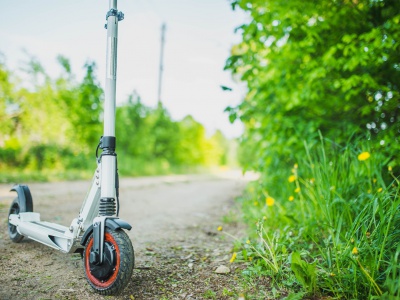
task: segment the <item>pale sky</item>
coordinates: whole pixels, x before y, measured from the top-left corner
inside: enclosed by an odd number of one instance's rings
[[[144,104],[154,107],[157,102],[158,74],[160,51],[161,26],[164,21],[167,27],[165,38],[162,101],[174,119],[179,120],[189,114],[204,125],[210,134],[216,129],[220,129],[229,137],[238,137],[242,131],[242,125],[237,122],[233,125],[229,123],[227,114],[223,112],[226,106],[235,105],[243,98],[245,91],[244,87],[232,81],[230,72],[223,71],[225,61],[229,56],[231,46],[240,41],[240,33],[235,34],[234,29],[245,22],[246,17],[242,12],[232,11],[229,0],[119,0],[117,8],[125,14],[125,19],[119,23],[118,63],[117,82],[117,103],[123,103],[134,89],[138,92]],[[6,56],[6,65],[14,71],[22,67],[27,58],[22,49],[26,49],[28,53],[38,58],[50,76],[57,76],[61,69],[56,60],[57,55],[61,54],[70,59],[73,73],[80,79],[83,74],[82,67],[87,60],[94,60],[98,66],[97,76],[104,88],[106,43],[105,16],[108,10],[108,0],[35,0],[0,0],[1,13],[0,34],[0,52]],[[219,85],[232,86],[233,92],[223,92]]]

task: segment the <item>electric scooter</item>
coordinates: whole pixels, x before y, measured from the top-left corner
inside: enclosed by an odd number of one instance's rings
[[[91,187],[86,196],[77,218],[73,219],[69,227],[47,222],[41,221],[39,213],[33,211],[33,201],[28,185],[15,185],[11,190],[17,192],[17,197],[13,201],[9,210],[8,223],[8,231],[10,239],[18,244],[25,236],[29,238],[65,253],[73,253],[80,252],[83,259],[84,271],[88,282],[95,291],[103,295],[114,295],[121,291],[127,284],[131,278],[134,266],[134,251],[130,240],[124,229],[129,230],[133,227],[119,218],[119,182],[117,170],[117,163],[115,129],[117,52],[118,22],[124,19],[124,14],[117,10],[117,0],[109,0],[109,10],[106,15],[107,42],[105,99],[104,106],[104,134],[101,138],[96,150],[96,157],[97,167],[94,174]],[[99,156],[99,149],[103,150]]]

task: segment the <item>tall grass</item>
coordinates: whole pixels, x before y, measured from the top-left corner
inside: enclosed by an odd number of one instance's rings
[[[271,277],[275,286],[290,295],[328,295],[336,299],[371,299],[375,298],[400,299],[400,245],[400,211],[399,182],[385,157],[365,146],[349,146],[342,148],[329,144],[325,145],[323,141],[313,148],[305,145],[305,155],[298,154],[295,165],[272,170],[262,175],[261,181],[251,184],[242,199],[244,216],[249,224],[251,232],[248,241],[242,245],[240,258],[250,263],[245,273],[255,276],[266,275]]]

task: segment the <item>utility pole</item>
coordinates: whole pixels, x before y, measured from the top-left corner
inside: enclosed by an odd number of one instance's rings
[[[163,56],[164,52],[165,36],[166,25],[167,24],[163,23],[161,29],[161,42],[160,57],[159,72],[158,91],[158,106],[162,105],[161,104],[161,98],[162,82],[163,64]]]

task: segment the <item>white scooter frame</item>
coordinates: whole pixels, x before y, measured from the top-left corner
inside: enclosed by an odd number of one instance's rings
[[[117,11],[117,0],[109,0],[109,10],[106,16],[107,41],[105,97],[104,108],[104,133],[96,150],[97,168],[93,177],[91,188],[87,194],[77,218],[73,219],[69,227],[47,222],[41,221],[39,213],[33,212],[33,203],[31,194],[27,185],[16,185],[11,190],[17,192],[18,196],[13,202],[10,209],[8,224],[10,238],[15,242],[20,242],[24,236],[66,253],[81,252],[83,256],[86,276],[90,284],[97,292],[107,295],[119,293],[131,278],[134,261],[134,253],[130,240],[122,229],[130,230],[131,226],[126,222],[118,218],[119,207],[118,182],[115,129],[116,85],[117,57],[118,22],[124,19],[124,13]],[[103,150],[99,158],[97,154],[99,148]],[[128,267],[123,266],[127,261]]]

